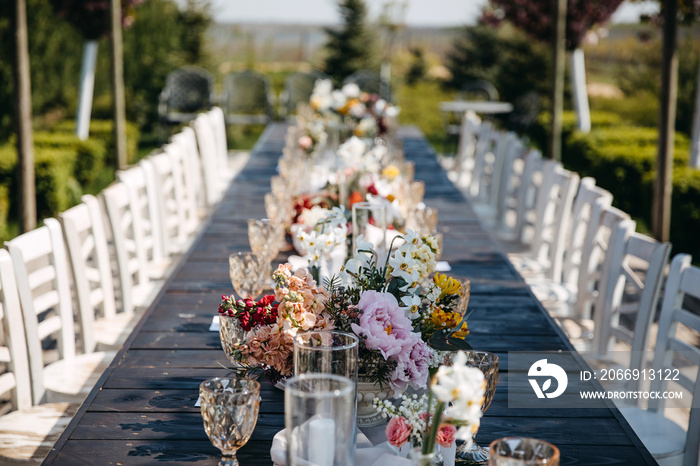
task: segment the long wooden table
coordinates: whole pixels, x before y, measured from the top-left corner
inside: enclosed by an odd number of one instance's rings
[[[270,124],[253,151],[251,159],[231,185],[223,201],[216,208],[206,226],[107,371],[103,375],[43,464],[68,465],[217,464],[221,454],[207,439],[196,403],[199,383],[206,378],[226,375],[228,362],[220,346],[218,333],[207,331],[222,295],[233,292],[228,277],[228,254],[248,248],[246,219],[264,217],[263,194],[270,190],[269,183],[284,144],[285,124]],[[439,227],[444,236],[443,260],[450,261],[453,275],[471,279],[472,288],[469,342],[476,348],[498,353],[502,361],[498,389],[476,438],[483,446],[502,436],[524,436],[542,438],[559,446],[563,464],[656,464],[617,409],[513,409],[507,407],[507,351],[573,351],[566,338],[530,292],[458,190],[450,183],[423,135],[416,128],[403,128],[400,132],[407,158],[416,163],[416,178],[426,181],[425,203],[439,209]],[[269,452],[273,435],[284,427],[283,392],[263,382],[260,416],[250,442],[237,454],[241,464],[271,464]]]

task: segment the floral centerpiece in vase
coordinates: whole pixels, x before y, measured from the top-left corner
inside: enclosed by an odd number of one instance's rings
[[[429,282],[428,277],[436,268],[435,256],[439,251],[437,241],[433,236],[420,236],[409,230],[406,234],[397,236],[394,243],[402,243],[380,264],[373,244],[359,239],[354,252],[354,258],[347,261],[340,275],[329,282],[329,297],[325,302],[327,312],[331,317],[337,330],[355,333],[359,340],[358,424],[367,426],[382,423],[385,417],[371,402],[377,398],[382,399],[397,396],[410,386],[415,389],[426,389],[431,367],[437,367],[445,354],[441,352],[470,347],[463,339],[468,333],[467,325],[457,307],[463,300],[460,283],[443,275]]]
[[[246,333],[239,341],[229,346],[227,356],[241,365],[236,369],[246,375],[262,371],[273,385],[292,375],[293,369],[293,339],[298,332],[310,330],[334,330],[333,320],[326,310],[328,291],[318,285],[306,269],[299,269],[292,273],[290,264],[281,264],[273,274],[275,285],[275,294],[265,296],[257,302],[251,299],[245,300],[224,296],[219,308],[220,316],[237,319]]]
[[[386,436],[389,444],[397,448],[402,456],[410,456],[417,466],[432,466],[435,455],[449,455],[454,458],[456,448],[455,440],[460,439],[470,444],[472,440],[472,434],[478,430],[482,414],[481,407],[485,395],[486,383],[483,373],[478,369],[468,366],[464,352],[458,352],[451,366],[440,366],[435,375],[431,380],[429,393],[419,396],[415,395],[409,396],[403,395],[399,404],[395,405],[387,401],[380,401],[375,404],[391,418],[386,428]]]

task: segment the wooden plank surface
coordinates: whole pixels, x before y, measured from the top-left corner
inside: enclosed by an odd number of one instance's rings
[[[263,194],[269,190],[269,182],[283,147],[286,124],[273,124],[266,129],[245,168],[232,183],[223,201],[215,208],[208,223],[123,348],[43,464],[67,465],[218,464],[219,453],[206,438],[196,402],[199,382],[209,377],[226,375],[228,362],[221,350],[218,333],[207,331],[222,294],[232,293],[228,276],[228,256],[232,251],[248,249],[246,219],[264,217]],[[406,155],[416,166],[416,178],[426,181],[426,204],[439,209],[439,231],[443,233],[445,249],[442,258],[450,263],[453,275],[472,280],[472,288],[469,342],[476,348],[496,352],[501,358],[499,382],[492,406],[485,414],[476,440],[483,445],[508,434],[544,438],[560,447],[563,464],[654,464],[653,460],[615,409],[508,409],[508,351],[569,351],[573,349],[479,222],[470,205],[448,179],[423,135],[416,128],[403,128],[401,135]],[[271,464],[269,452],[273,435],[284,427],[283,392],[263,382],[260,415],[253,437],[238,455],[241,465]],[[527,389],[510,384],[512,389]]]

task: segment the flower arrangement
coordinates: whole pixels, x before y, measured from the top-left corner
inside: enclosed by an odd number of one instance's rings
[[[465,354],[460,351],[456,355],[452,366],[440,366],[431,381],[429,392],[419,397],[403,395],[398,406],[389,401],[378,401],[374,404],[391,418],[386,428],[386,436],[389,443],[398,448],[409,442],[414,447],[420,447],[423,454],[433,453],[436,444],[446,448],[450,447],[456,438],[467,442],[467,447],[471,445],[472,437],[479,427],[486,383],[484,375],[479,369],[467,366]]]
[[[355,136],[372,137],[386,133],[399,113],[399,109],[375,94],[363,92],[356,83],[348,83],[340,89],[333,89],[332,82],[328,79],[316,81],[309,103],[313,110],[325,118],[340,118],[349,126]]]
[[[318,286],[306,269],[299,269],[292,273],[290,264],[282,264],[273,274],[275,285],[275,294],[265,296],[256,302],[251,299],[245,300],[236,300],[231,296],[224,296],[219,307],[219,313],[239,320],[243,329],[247,332],[243,341],[232,346],[232,356],[243,365],[242,372],[247,373],[262,369],[272,384],[292,374],[293,366],[293,339],[298,332],[309,330],[330,330],[334,328],[333,318],[326,312],[325,303],[328,298],[328,291]]]
[[[295,243],[304,253],[304,257],[307,261],[317,282],[319,281],[319,272],[320,262],[323,257],[327,257],[339,246],[345,247],[348,231],[346,214],[343,206],[337,207],[327,210],[316,206],[304,212],[300,217],[306,216],[303,222],[311,224],[311,218],[314,222],[310,229],[300,228],[294,229]],[[343,250],[343,261],[346,253]]]
[[[435,412],[436,399],[432,399],[432,409],[428,410],[429,395],[425,393],[420,396],[402,394],[398,406],[387,400],[379,400],[374,403],[389,419],[385,432],[388,443],[400,449],[407,444],[417,448],[422,445],[423,439],[427,431],[427,426],[431,424],[433,418],[428,418],[428,411]],[[453,424],[441,423],[438,428],[436,440],[437,444],[448,449],[454,442],[457,429]]]
[[[457,303],[463,302],[461,284],[453,279],[440,275],[426,286],[422,286],[436,267],[435,255],[440,251],[437,241],[433,236],[419,236],[411,230],[395,239],[402,243],[390,254],[383,265],[378,265],[378,255],[372,243],[358,239],[353,258],[347,261],[340,275],[329,282],[329,297],[326,301],[326,312],[333,318],[336,329],[354,333],[360,338],[359,352],[361,373],[380,386],[387,384],[398,394],[410,386],[416,389],[425,388],[431,367],[436,367],[442,358],[441,351],[470,347],[463,339],[468,333],[468,328],[461,315],[457,318]]]

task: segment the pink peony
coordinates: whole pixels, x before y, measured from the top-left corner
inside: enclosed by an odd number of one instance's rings
[[[439,445],[445,448],[449,448],[455,440],[456,428],[454,425],[444,424],[439,427],[436,437],[436,440]]]
[[[432,351],[426,343],[422,341],[419,334],[413,333],[406,340],[404,344],[404,350],[395,357],[398,361],[397,366],[390,376],[390,381],[395,388],[406,388],[409,384],[415,389],[425,388],[428,380],[429,370],[429,365],[432,355]]]
[[[371,290],[362,292],[357,308],[363,311],[359,319],[359,324],[351,324],[352,329],[355,334],[365,336],[365,346],[371,350],[379,350],[386,360],[401,353],[407,340],[411,338],[412,324],[398,304],[396,298],[389,293],[384,293]]]
[[[412,430],[411,426],[405,418],[397,416],[396,417],[392,417],[387,426],[385,431],[387,440],[390,444],[399,448],[408,440]]]

